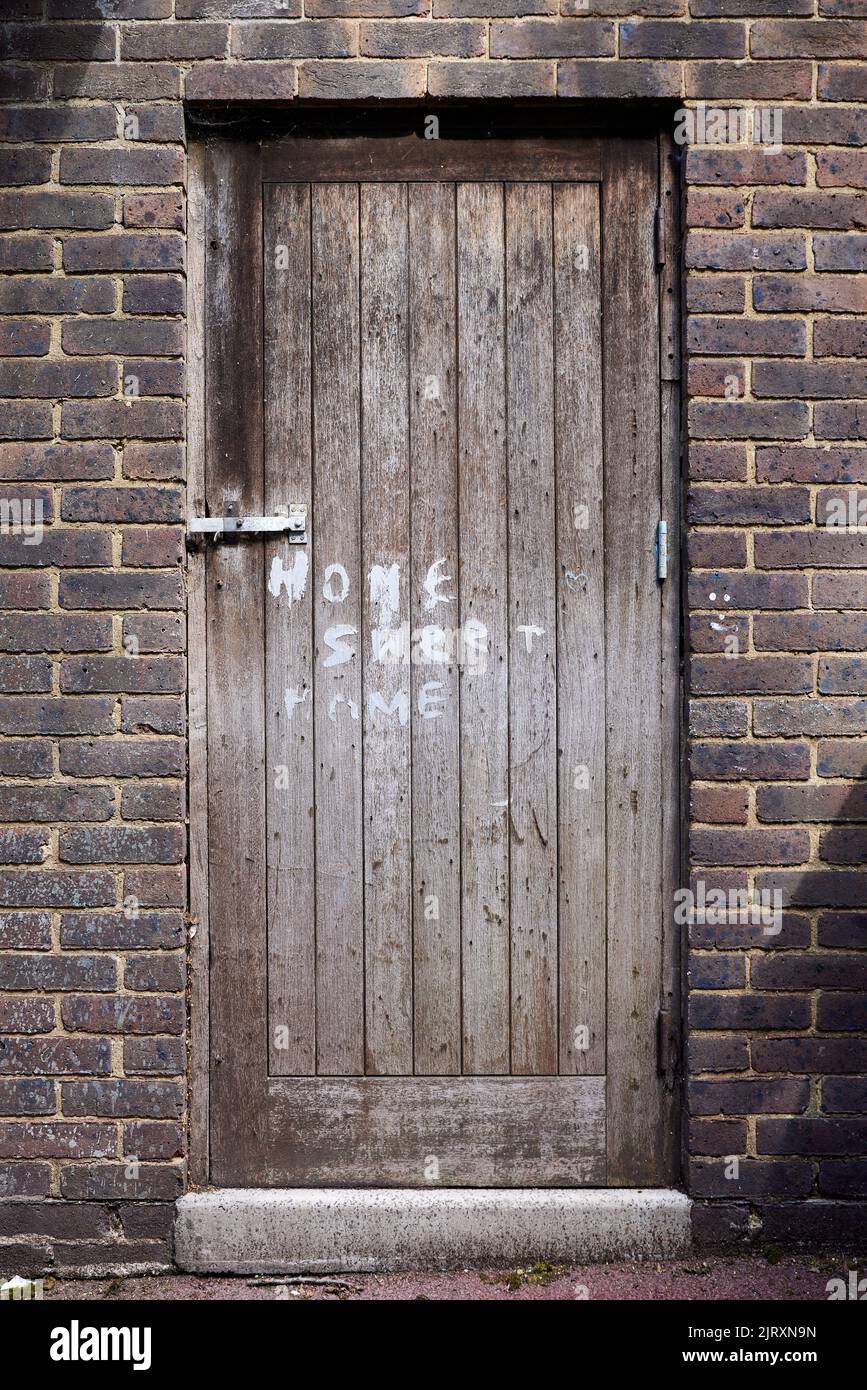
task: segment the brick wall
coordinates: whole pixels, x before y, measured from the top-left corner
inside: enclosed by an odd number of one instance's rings
[[[438,0],[156,0],[153,0],[6,0],[0,84],[0,499],[43,510],[41,545],[18,526],[0,536],[0,1267],[17,1270],[166,1262],[173,1200],[183,1183],[185,1081],[183,437],[185,98],[191,102],[402,99],[659,99],[780,104],[783,149],[687,147],[684,163],[688,413],[691,858],[704,887],[784,887],[788,906],[778,935],[735,924],[690,927],[689,1178],[702,1239],[804,1236],[816,1244],[867,1235],[867,1011],[867,826],[866,542],[863,534],[822,526],[831,497],[867,482],[867,155],[867,28],[864,0],[643,0]]]

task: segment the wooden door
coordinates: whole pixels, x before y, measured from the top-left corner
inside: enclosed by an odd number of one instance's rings
[[[276,534],[208,544],[206,565],[208,832],[211,975],[211,1181],[227,1185],[563,1186],[664,1183],[673,1176],[673,1103],[657,1063],[657,1020],[670,974],[665,806],[677,779],[663,729],[678,677],[667,652],[654,550],[667,482],[661,462],[658,286],[654,238],[659,168],[655,141],[464,142],[292,139],[262,146],[217,141],[206,148],[206,506],[210,516],[277,515],[296,503],[309,508],[305,545]]]

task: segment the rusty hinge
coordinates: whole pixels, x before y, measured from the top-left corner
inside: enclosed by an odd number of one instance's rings
[[[680,1052],[680,1040],[671,1010],[659,1009],[657,1017],[657,1070],[659,1075],[665,1078],[666,1087],[670,1090],[674,1087],[679,1068]]]
[[[665,265],[666,259],[665,234],[665,208],[660,204],[656,209],[655,218],[655,231],[656,265],[658,269]]]

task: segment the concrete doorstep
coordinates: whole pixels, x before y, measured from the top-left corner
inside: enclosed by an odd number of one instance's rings
[[[506,1267],[529,1259],[577,1263],[668,1258],[686,1253],[690,1246],[690,1198],[673,1189],[366,1189],[329,1189],[217,1189],[187,1194],[178,1200],[175,1230],[175,1259],[180,1270],[197,1273],[253,1273],[381,1272],[418,1269],[447,1270],[469,1266]]]

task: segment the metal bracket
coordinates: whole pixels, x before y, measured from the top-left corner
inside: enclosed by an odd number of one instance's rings
[[[668,567],[667,524],[666,520],[659,520],[657,527],[656,549],[657,569],[657,577],[660,581],[667,579]]]
[[[291,504],[285,515],[231,517],[196,517],[189,520],[187,530],[188,537],[194,540],[198,538],[218,540],[226,536],[253,536],[286,534],[290,544],[307,544],[307,505]]]
[[[666,1088],[672,1091],[678,1075],[680,1060],[680,1039],[672,1013],[668,1010],[660,1009],[657,1015],[656,1042],[657,1062],[657,1072],[660,1077],[664,1077]]]

